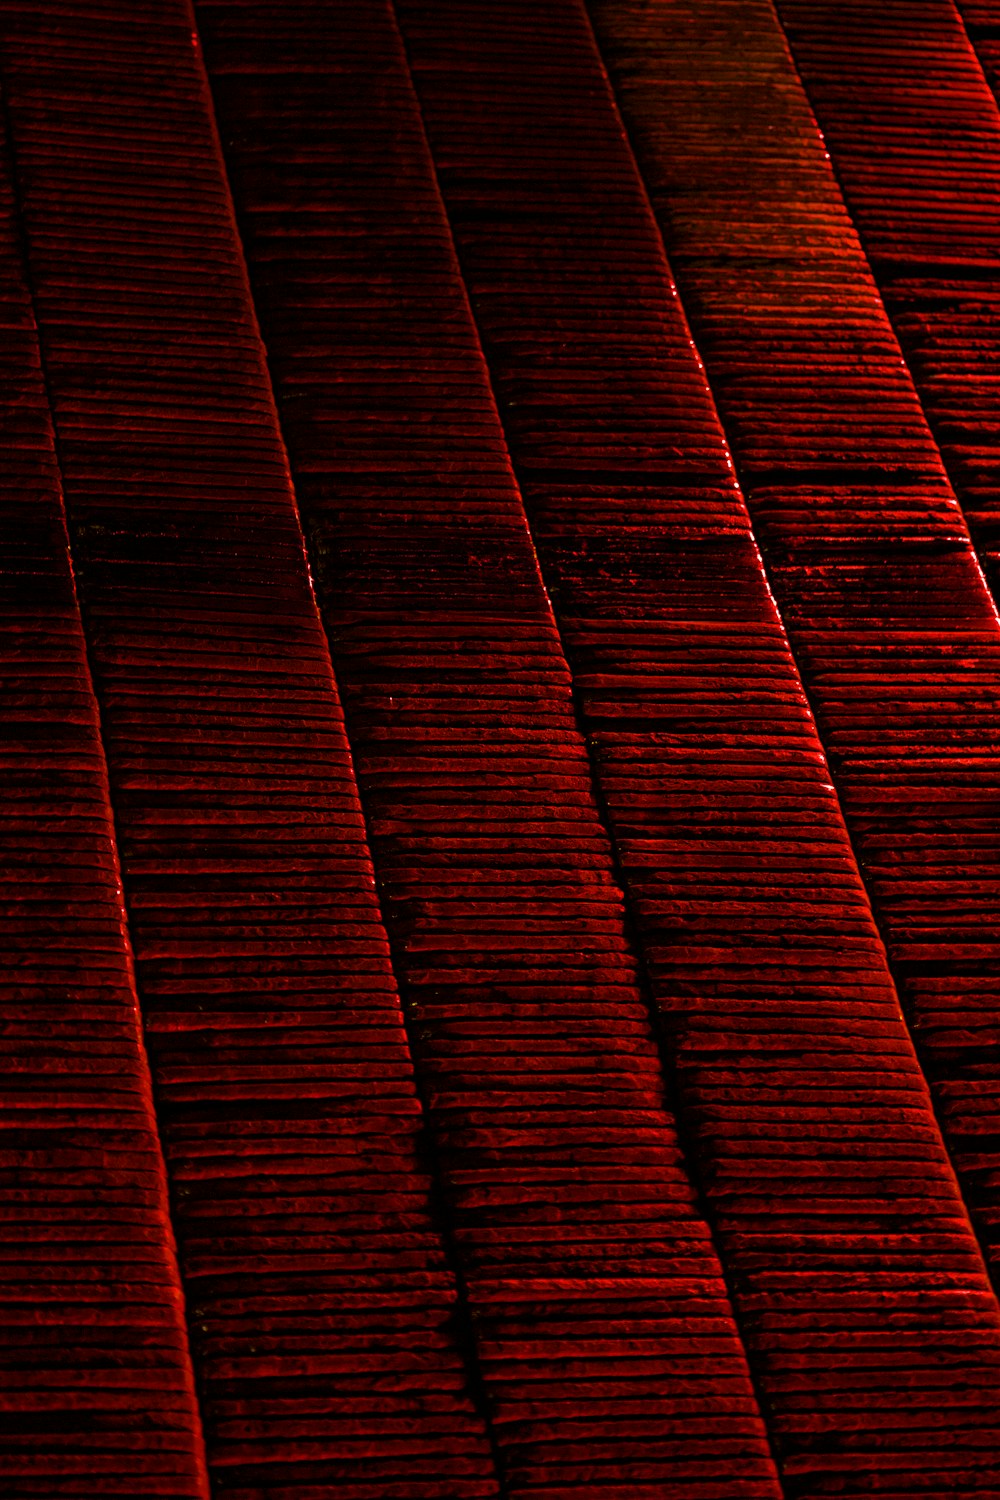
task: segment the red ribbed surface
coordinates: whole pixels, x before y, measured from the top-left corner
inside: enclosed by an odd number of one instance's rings
[[[0,161],[0,325],[4,331],[0,394],[5,439],[0,452],[0,651],[3,790],[0,1076],[0,1491],[21,1497],[164,1496],[206,1500],[204,1461],[175,1255],[167,1216],[164,1174],[140,1032],[96,709],[76,598],[34,323],[20,265],[5,149]]]
[[[996,1338],[958,1205],[800,684],[774,615],[730,462],[582,11],[572,0],[549,5],[542,25],[529,1],[440,0],[433,10],[402,0],[400,16],[467,282],[484,338],[542,562],[563,629],[656,995],[670,1032],[681,1090],[748,1346],[795,1492],[870,1491],[873,1470],[909,1485],[949,1484],[950,1455],[908,1386],[937,1378],[943,1351],[958,1362],[945,1381],[978,1391],[965,1439],[981,1451],[997,1449]],[[978,1293],[970,1322],[960,1310],[973,1285]],[[831,1452],[831,1431],[850,1431]]]
[[[181,2],[109,11],[32,4],[1,6],[3,64],[38,317],[79,579],[105,733],[132,932],[216,1488],[235,1495],[320,1496],[334,1482],[345,1496],[488,1496],[496,1493],[485,1436],[471,1406],[450,1320],[456,1291],[430,1218],[427,1175],[415,1156],[419,1111],[336,691],[314,601],[186,10]]]
[[[654,1042],[624,932],[623,908],[573,712],[568,672],[540,580],[433,180],[405,64],[388,6],[285,4],[278,26],[270,6],[207,4],[198,10],[240,221],[351,734],[384,903],[476,1330],[476,1347],[509,1489],[513,1494],[652,1497],[683,1483],[692,1495],[777,1493],[719,1271],[680,1162]]]
[[[995,707],[1000,689],[1000,628],[963,522],[845,210],[775,16],[760,0],[736,0],[725,9],[731,25],[753,36],[753,52],[735,69],[720,27],[710,36],[702,13],[675,6],[650,26],[633,11],[597,12],[671,249],[681,291],[731,439],[780,606],[818,717],[845,812],[960,1169],[967,1170],[982,1230],[992,1240],[996,1218],[996,1074],[988,1027],[999,974],[991,890],[1000,851],[996,814],[1000,799]],[[752,109],[757,87],[776,102],[767,118]],[[684,63],[697,52],[701,83],[694,86]],[[624,76],[640,48],[643,64]]]
[[[964,23],[967,35],[978,57],[987,81],[996,97],[1000,88],[1000,7],[992,0],[959,0],[958,11]]]
[[[881,290],[953,480],[995,596],[1000,532],[1000,424],[996,415],[1000,361],[1000,274],[996,254],[1000,224],[1000,115],[954,7],[942,0],[922,5],[810,5],[782,0],[780,11]],[[951,966],[921,1010],[928,1072],[940,1086],[941,1106],[959,1166],[995,1258],[1000,1235],[1000,1201],[995,1167],[1000,1135],[1000,1032],[997,1023],[1000,977],[990,946],[1000,933],[1000,889],[996,882],[1000,838],[991,829],[1000,781],[994,712],[977,724],[960,699],[951,713],[964,732],[960,782],[950,796],[976,803],[982,832],[942,876],[934,895],[939,909],[937,943],[946,943],[949,958],[960,931],[969,933],[963,985]],[[920,85],[914,87],[914,62],[919,58]],[[981,688],[995,693],[993,674]]]
[[[981,3],[787,1],[596,0],[399,0],[159,0],[0,0],[0,76],[12,161],[1,187],[3,564],[3,1003],[0,1496],[275,1500],[748,1500],[1000,1496],[1000,1313],[979,1246],[1000,1243],[997,1075],[1000,628],[972,543],[994,578],[997,436],[992,416],[1000,11]]]
[[[1000,521],[1000,425],[996,414],[1000,341],[1000,269],[995,252],[1000,234],[1000,113],[951,0],[925,0],[921,3],[815,3],[811,0],[780,0],[779,13],[881,293],[957,491],[991,584],[996,588]]]

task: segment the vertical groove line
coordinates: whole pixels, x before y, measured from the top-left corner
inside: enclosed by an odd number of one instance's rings
[[[989,585],[959,497],[903,350],[899,345],[900,357],[907,370],[917,403],[926,423],[930,438],[956,500],[966,533],[973,562],[980,575],[985,593],[999,627],[1000,612]],[[928,1085],[932,1111],[944,1144],[947,1161],[969,1227],[981,1254],[989,1283],[1000,1312],[1000,1286],[991,1270],[987,1248],[966,1202],[944,1131],[940,1123],[932,1094]],[[892,337],[897,343],[894,325],[885,304],[862,237],[851,211],[832,153],[827,151],[829,166],[848,221],[855,233],[860,253],[871,277],[873,287]],[[769,1],[791,67],[807,104],[820,140],[825,141],[807,86],[799,69],[775,0]],[[854,850],[854,839],[848,826],[848,837],[859,876],[867,893],[875,922],[881,937],[882,927],[878,911]],[[923,1073],[923,1068],[906,1012],[901,1003],[903,1018]],[[902,990],[896,979],[893,965],[886,949],[886,959],[898,996]],[[836,784],[831,770],[831,780]]]
[[[786,639],[816,730],[818,740],[823,751],[827,772],[834,788],[852,862],[867,899],[896,997],[896,1001],[905,1031],[918,1064],[927,1100],[928,1109],[935,1123],[944,1151],[948,1169],[963,1216],[975,1244],[978,1248],[986,1280],[993,1293],[999,1317],[1000,1313],[1000,1292],[989,1269],[989,1262],[984,1252],[984,1246],[966,1202],[931,1092],[914,1038],[910,1022],[899,996],[904,993],[897,979],[894,966],[889,956],[882,930],[882,924],[855,848],[854,838],[843,811],[837,780],[829,765],[825,740],[818,723],[809,691],[805,683],[793,645],[786,632]],[[652,222],[664,251],[668,266],[670,263],[664,233],[653,207],[644,175],[619,103],[617,91],[603,57],[586,0],[577,0],[584,12],[589,30],[621,124],[622,129],[629,146],[644,199],[647,203]],[[706,384],[719,425],[724,437],[727,453],[731,460],[745,505],[748,486],[744,485],[736,455],[730,445],[725,423],[716,403],[707,367],[699,354],[699,360],[704,371]],[[747,504],[750,514],[751,532],[770,596],[775,606],[775,611],[784,632],[785,626],[769,576],[765,553],[758,543],[753,528],[753,516]],[[677,295],[677,304],[695,348],[697,348],[686,314],[682,295],[671,270],[671,280]],[[977,552],[972,547],[972,555],[977,568],[982,572]],[[934,447],[944,468],[936,442],[931,434]],[[988,590],[987,594],[996,615],[996,606]],[[807,104],[812,114],[812,108],[807,97]],[[822,138],[818,123],[815,128]],[[894,338],[894,333],[890,322],[889,329]]]
[[[989,585],[976,543],[968,523],[957,486],[950,471],[947,459],[939,444],[919,388],[910,368],[906,355],[896,335],[894,324],[882,296],[881,288],[868,255],[864,239],[851,212],[845,189],[832,152],[826,151],[828,163],[848,221],[855,233],[860,253],[869,271],[873,287],[891,333],[899,348],[900,357],[909,375],[915,399],[926,424],[933,445],[957,503],[967,535],[974,563],[981,576],[984,588],[994,615],[1000,626],[1000,606]],[[808,106],[819,138],[826,145],[825,137],[804,78],[798,64],[776,1],[768,0],[792,70]],[[969,49],[991,98],[996,101],[977,54],[969,41]],[[968,35],[961,14],[952,6],[960,27],[968,42]]]
[[[431,1222],[440,1239],[448,1268],[456,1283],[459,1328],[455,1329],[458,1351],[475,1409],[482,1419],[501,1496],[506,1500],[508,1495],[477,1355],[466,1285],[455,1248],[443,1188],[432,1120],[415,1060],[403,996],[402,969],[382,902],[369,832],[369,821],[350,741],[348,711],[337,690],[332,655],[310,565],[308,545],[270,373],[267,348],[259,326],[242,237],[219,131],[210,80],[201,45],[194,0],[185,1],[218,170],[221,176],[244,289],[261,358],[272,418],[281,448],[286,480],[307,574],[309,591],[327,653],[330,674],[344,718],[347,758],[361,812],[366,852],[376,876],[376,899],[383,931],[386,937],[409,1054],[412,1078],[420,1108],[427,1163],[432,1185],[430,1209]]]
[[[44,341],[36,313],[36,295],[31,271],[30,242],[24,218],[15,142],[6,89],[2,81],[3,63],[0,53],[0,120],[3,124],[15,209],[15,224],[22,270],[39,357],[40,380],[43,386],[58,483],[60,513],[65,540],[71,591],[79,624],[86,676],[94,706],[100,755],[100,779],[107,806],[113,865],[132,1005],[143,1101],[148,1109],[156,1142],[157,1188],[165,1232],[167,1255],[177,1295],[184,1338],[184,1356],[194,1412],[195,1460],[205,1496],[211,1495],[205,1442],[201,1392],[191,1349],[187,1301],[180,1266],[154,1083],[147,1050],[130,927],[130,919],[119,854],[118,823],[108,769],[102,709],[94,678],[88,639],[76,581],[71,535],[63,481],[63,465],[48,373]]]
[[[492,375],[467,288],[438,175],[404,37],[395,12],[395,0],[388,0],[402,49],[421,127],[425,154],[434,189],[447,230],[452,259],[487,379],[487,386],[497,422],[504,439],[506,457],[514,479],[532,555],[570,680],[574,721],[586,753],[590,784],[602,828],[608,841],[614,879],[622,897],[625,937],[636,963],[638,987],[651,1021],[661,1067],[667,1084],[667,1100],[673,1110],[678,1129],[678,1142],[686,1175],[694,1193],[698,1211],[708,1228],[712,1247],[716,1255],[760,1418],[779,1485],[785,1490],[774,1440],[766,1414],[768,1407],[753,1364],[750,1359],[728,1268],[719,1248],[711,1212],[685,1138],[689,1134],[677,1081],[677,1072],[660,1019],[633,911],[633,904],[613,832],[609,809],[594,765],[592,749],[573,671],[565,648],[559,622],[549,596],[528,513],[496,398]]]

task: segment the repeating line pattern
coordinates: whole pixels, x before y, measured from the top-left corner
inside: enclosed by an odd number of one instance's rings
[[[205,4],[196,9],[245,246],[368,815],[373,852],[469,1296],[497,1441],[510,1493],[542,1499],[776,1496],[779,1492],[718,1265],[682,1167],[649,1018],[628,945],[608,841],[596,809],[584,743],[575,724],[569,675],[542,586],[457,268],[392,14],[386,4]]]
[[[1000,222],[1000,115],[950,0],[927,0],[921,4],[810,4],[782,0],[780,10],[853,214],[996,596],[1000,534],[1000,431],[995,414],[1000,353],[1000,273],[996,253]],[[961,780],[950,795],[965,800],[984,832],[963,849],[936,895],[948,967],[937,979],[936,1013],[924,1016],[925,1065],[932,1079],[941,1079],[954,1152],[993,1255],[1000,1240],[997,1170],[1000,1165],[1000,969],[997,965],[1000,912],[993,811],[1000,782],[994,710],[977,727],[958,696],[951,713],[963,736]],[[965,937],[965,973],[957,982],[951,957]],[[920,58],[920,85],[914,86],[914,59]]]
[[[0,63],[12,121],[30,259],[86,625],[106,737],[132,928],[217,1495],[308,1500],[335,1493],[351,1500],[469,1500],[498,1494],[486,1437],[470,1398],[453,1326],[456,1288],[430,1217],[429,1185],[419,1152],[420,1113],[330,662],[310,586],[297,518],[185,4],[87,5],[6,0],[0,7]]]
[[[0,139],[0,324],[3,334],[0,397],[5,442],[0,450],[0,650],[3,805],[0,834],[3,969],[0,1032],[0,1492],[65,1500],[86,1494],[207,1500],[204,1458],[164,1174],[138,1015],[97,714],[73,583],[59,477],[30,301],[23,278],[5,143]]]
[[[900,1390],[900,1371],[935,1395],[973,1385],[975,1414],[967,1420],[988,1478],[997,1436],[997,1311],[935,1127],[799,684],[769,597],[721,438],[581,11],[577,9],[405,4],[401,11],[476,310],[484,326],[537,528],[542,564],[565,627],[628,875],[637,888],[642,931],[705,1178],[793,1493],[952,1482],[950,1444]],[[466,714],[511,649],[486,623],[505,603],[482,558],[524,585],[532,568],[511,546],[521,521],[515,493],[489,506],[481,487],[499,477],[493,410],[468,337],[464,370],[455,344],[462,294],[439,213],[417,123],[407,147],[405,81],[389,88],[395,42],[381,6],[351,7],[349,23],[309,0],[281,11],[204,2],[198,9],[258,304],[336,657],[407,992],[445,982],[462,961],[454,916],[412,898],[415,871],[427,899],[427,855],[400,851],[403,836],[456,828],[455,760],[417,766],[442,777],[433,793],[402,773],[407,744],[428,729],[419,686],[439,713],[456,678]],[[417,1005],[428,1026],[417,1056],[433,1077],[432,1111],[471,1105],[443,1076],[461,998],[495,1048],[484,995],[455,973],[453,998]],[[579,1471],[576,1485],[680,1481],[678,1455],[652,1451],[617,1410],[602,1431],[604,1465]],[[512,1483],[552,1495],[573,1473],[566,1456],[556,1473],[536,1428],[510,1430],[498,1395],[500,1442],[514,1441]],[[489,1199],[459,1190],[487,1179],[451,1171],[451,1128],[444,1146],[474,1310],[482,1283],[477,1254]],[[776,881],[754,888],[741,944],[735,901],[720,936],[712,871],[744,854]],[[829,870],[839,888],[828,928],[796,883],[802,863]],[[444,609],[482,620],[467,677],[441,627]],[[423,469],[420,438],[433,425],[448,436],[453,489]],[[426,308],[444,331],[448,401],[434,402]],[[385,392],[385,362],[398,371],[419,329],[421,387]],[[617,337],[629,346],[627,419],[609,376]],[[369,68],[380,89],[362,97],[333,83]],[[668,885],[681,857],[696,883],[680,898]],[[494,729],[490,762],[517,788]],[[525,1185],[530,1159],[509,1154],[506,1169]],[[309,120],[308,150],[289,130],[289,119]],[[455,409],[480,443],[457,441]],[[701,676],[709,690],[691,714],[690,691]],[[365,224],[365,235],[344,243],[343,223]],[[450,839],[447,868],[454,880],[460,857]],[[418,395],[427,414],[410,437]],[[434,636],[419,614],[436,605]],[[480,1058],[464,1086],[487,1076]],[[702,769],[714,749],[717,780]]]
[[[996,1135],[997,1061],[966,1029],[992,1002],[1000,969],[989,887],[999,856],[1000,769],[994,728],[1000,681],[1000,627],[965,527],[834,179],[775,14],[756,0],[719,4],[712,23],[681,3],[650,17],[629,6],[596,6],[598,24],[740,470],[785,623],[806,683],[949,1142],[992,1262],[997,1230],[997,1177],[990,1163]],[[727,46],[736,33],[750,38],[737,64]]]
[[[1000,114],[951,0],[875,4],[862,0],[834,6],[823,0],[780,0],[779,13],[852,215],[994,591],[1000,554],[1000,431],[995,414],[1000,333],[1000,273],[996,253],[1000,224]]]
[[[800,1500],[1000,1495],[1000,1312],[985,1269],[1000,1260],[999,621],[983,575],[1000,582],[995,396],[1000,7],[994,0],[590,0],[352,0],[149,0],[0,0],[0,73],[11,163],[0,148],[0,406],[7,420],[0,548],[4,955],[0,1116],[0,1494],[26,1499],[329,1500]]]
[[[1000,83],[1000,9],[995,0],[958,0],[957,8],[963,20],[968,37],[979,59],[988,82],[996,97]]]
[[[951,1485],[955,1420],[936,1430],[927,1412],[950,1389],[966,1398],[965,1377],[936,1365],[942,1350],[970,1352],[955,1317],[973,1240],[964,1225],[952,1242],[952,1286],[933,1218],[961,1212],[933,1127],[817,739],[766,586],[723,440],[582,10],[570,0],[548,6],[543,20],[530,3],[400,0],[400,17],[442,185],[548,584],[567,646],[660,1005],[677,1050],[678,1077],[751,1357],[756,1360],[791,1488],[803,1493]],[[975,1377],[980,1415],[965,1415],[964,1437],[995,1475],[995,1309],[984,1297],[977,1332],[992,1348]],[[915,1401],[912,1384],[941,1381]]]

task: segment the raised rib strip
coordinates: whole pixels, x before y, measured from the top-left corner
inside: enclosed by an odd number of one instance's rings
[[[974,1388],[969,1442],[997,1442],[998,1315],[928,1105],[800,686],[770,600],[701,373],[672,300],[665,264],[580,10],[508,4],[404,6],[404,18],[477,313],[487,334],[541,549],[574,660],[706,1182],[795,1492],[952,1482],[956,1469],[925,1413],[961,1384]],[[273,12],[205,1],[199,13],[273,374],[324,595],[379,867],[393,902],[410,993],[448,980],[441,956],[485,917],[430,898],[430,853],[415,846],[419,760],[404,783],[406,743],[446,709],[445,683],[464,685],[467,706],[517,649],[484,617],[465,668],[448,663],[415,612],[453,590],[452,610],[502,617],[504,578],[528,579],[516,494],[485,495],[484,480],[500,485],[499,437],[470,333],[461,340],[462,297],[416,120],[405,137],[406,88],[393,72],[394,40],[380,5],[353,8],[354,31],[317,2]],[[443,1069],[472,987],[456,973],[451,993],[420,1009],[432,1024],[421,1042],[448,1153],[469,1148],[446,1114],[467,1102]],[[597,1494],[652,1479],[649,1417],[637,1406],[589,1477]],[[571,1466],[548,1478],[547,1429],[523,1421],[501,1437],[518,1443],[514,1483],[556,1495]],[[455,1195],[475,1306],[489,1202],[480,1158],[477,1198]],[[426,831],[445,837],[457,823],[458,759],[429,761],[443,789]],[[374,483],[333,439],[362,413],[369,422],[360,452],[380,466]],[[418,438],[434,423],[448,436],[452,471],[442,478]],[[513,781],[516,764],[494,730],[487,764]],[[487,1077],[471,1014],[465,1022],[467,1069]],[[655,1477],[686,1495],[679,1460],[663,1452]],[[904,1368],[923,1389],[919,1403],[898,1389]],[[409,571],[409,557],[433,557],[436,573]],[[376,631],[387,631],[396,655],[378,654]],[[484,767],[467,760],[472,786],[485,787]],[[479,1147],[496,1150],[481,1112]],[[479,1035],[492,1036],[481,991]]]
[[[74,588],[59,480],[30,300],[23,278],[5,143],[0,136],[0,408],[5,436],[0,452],[0,671],[3,677],[0,838],[2,1046],[0,1050],[0,1474],[0,1490],[13,1497],[71,1500],[90,1495],[207,1500],[207,1478],[163,1169],[134,987],[98,718]]]
[[[995,597],[1000,579],[1000,290],[1000,116],[951,0],[821,3],[782,0],[781,14],[852,213],[953,480]],[[985,821],[986,847],[974,842],[961,852],[938,892],[905,886],[894,901],[894,925],[926,926],[929,902],[935,903],[934,929],[920,933],[928,961],[966,939],[966,973],[952,980],[947,968],[936,976],[944,993],[921,1026],[926,1070],[942,1084],[953,1152],[992,1249],[1000,1245],[1000,1026],[996,1010],[1000,1001],[1000,877],[996,843]],[[994,817],[1000,774],[995,756],[996,731],[994,710],[978,726],[964,725],[965,796],[984,821]],[[952,710],[956,722],[965,719],[960,699]]]
[[[1000,576],[1000,421],[996,416],[1000,353],[1000,114],[951,0],[780,0],[779,13],[853,218],[995,593]]]
[[[969,39],[978,57],[990,86],[995,96],[1000,100],[1000,4],[995,0],[958,0],[957,8],[962,19]]]
[[[599,819],[559,639],[545,598],[464,295],[391,11],[384,3],[207,4],[197,10],[251,273],[346,709],[388,920],[445,1178],[501,1454],[512,1493],[540,1500],[721,1500],[779,1494],[720,1271],[682,1166],[647,1009],[638,988],[607,838]]]
[[[973,1265],[974,1243],[949,1173],[802,689],[773,608],[724,442],[582,9],[571,0],[553,0],[541,18],[532,0],[399,0],[401,20],[461,260],[494,378],[540,557],[569,655],[662,1013],[676,1049],[678,1078],[744,1331],[794,1492],[915,1493],[997,1476],[996,1312]],[[973,1353],[953,1320],[967,1285],[978,1287],[971,1383],[939,1362]],[[927,1421],[928,1407],[953,1398],[964,1408],[943,1431]]]
[[[710,9],[680,2],[653,12],[599,1],[594,14],[742,477],[775,592],[819,722],[845,813],[968,1199],[994,1260],[1000,1220],[995,1151],[1000,1113],[1000,1062],[990,1033],[1000,974],[998,909],[991,888],[1000,868],[1000,759],[997,754],[996,703],[1000,688],[1000,627],[962,519],[836,183],[775,15],[766,0],[721,0]]]
[[[471,1404],[452,1326],[456,1289],[430,1218],[427,1177],[416,1152],[421,1119],[330,661],[310,587],[300,532],[186,6],[178,0],[112,5],[0,3],[0,52],[24,200],[30,259],[84,610],[106,733],[128,898],[217,1494],[286,1500],[460,1500],[497,1495],[485,1434]]]

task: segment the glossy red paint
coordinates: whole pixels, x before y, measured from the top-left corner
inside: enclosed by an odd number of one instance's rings
[[[0,77],[12,148],[3,227],[4,556],[8,798],[0,813],[10,911],[4,1004],[4,1346],[0,1494],[80,1500],[98,1494],[270,1500],[711,1500],[1000,1494],[1000,1311],[986,1271],[996,1240],[997,733],[1000,627],[974,550],[993,577],[992,246],[997,108],[987,86],[1000,18],[988,4],[792,0],[618,1],[436,0],[143,1],[0,0]]]

